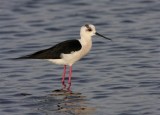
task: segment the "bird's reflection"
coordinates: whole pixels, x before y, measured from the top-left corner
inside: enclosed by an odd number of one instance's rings
[[[46,113],[46,115],[51,114],[51,113],[54,114],[54,112],[62,112],[66,114],[83,115],[92,115],[90,114],[94,113],[95,109],[94,107],[89,107],[89,102],[87,102],[86,96],[84,96],[80,93],[77,92],[77,93],[67,89],[68,90],[60,89],[61,90],[56,90],[52,91],[52,93],[47,96],[47,99],[40,104],[44,105],[42,106],[38,109]]]

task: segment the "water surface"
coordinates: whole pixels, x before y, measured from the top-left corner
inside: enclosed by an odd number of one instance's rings
[[[160,38],[160,24],[160,4],[159,0],[123,0],[119,1],[113,0],[103,0],[99,1],[87,0],[76,1],[72,0],[67,1],[63,0],[4,0],[0,2],[0,77],[0,114],[3,115],[60,115],[90,115],[159,115],[160,111]],[[54,65],[44,60],[33,60],[17,61],[9,59],[25,55],[43,49],[50,47],[61,41],[71,39],[78,39],[80,27],[86,23],[90,23],[95,24],[98,32],[114,40],[111,42],[96,36],[93,39],[93,47],[90,53],[80,61],[73,65],[72,94],[60,89],[61,89],[61,77],[64,66]]]

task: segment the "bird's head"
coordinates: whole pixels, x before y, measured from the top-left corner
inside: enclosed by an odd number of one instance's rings
[[[80,33],[81,37],[86,37],[90,38],[95,35],[97,35],[104,38],[111,40],[111,39],[106,37],[102,35],[97,32],[96,31],[95,26],[91,24],[85,24],[85,25],[81,27]]]
[[[95,26],[91,24],[85,24],[85,25],[81,27],[80,35],[86,37],[90,37],[94,35],[95,35],[96,31]]]

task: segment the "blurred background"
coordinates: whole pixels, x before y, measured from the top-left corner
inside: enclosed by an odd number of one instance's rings
[[[160,0],[101,0],[97,1],[91,0],[82,0],[80,1],[70,0],[2,0],[0,2],[0,114],[3,115],[73,115],[153,115],[159,115],[160,111],[160,36]],[[26,60],[20,61],[11,59],[35,52],[36,51],[51,47],[59,42],[70,39],[80,39],[79,35],[80,27],[86,23],[90,23],[95,25],[98,32],[112,39],[113,41],[108,41],[97,36],[93,36],[93,46],[90,53],[80,61],[73,65],[72,94],[61,90],[61,78],[63,66],[56,65],[44,60]]]

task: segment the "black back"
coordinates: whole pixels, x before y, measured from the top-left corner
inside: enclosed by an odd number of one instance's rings
[[[16,59],[61,59],[61,55],[62,53],[67,54],[72,53],[70,52],[74,52],[80,50],[82,46],[81,45],[79,41],[77,40],[66,40],[68,41],[64,41],[50,48],[36,52],[30,55],[24,56]]]

